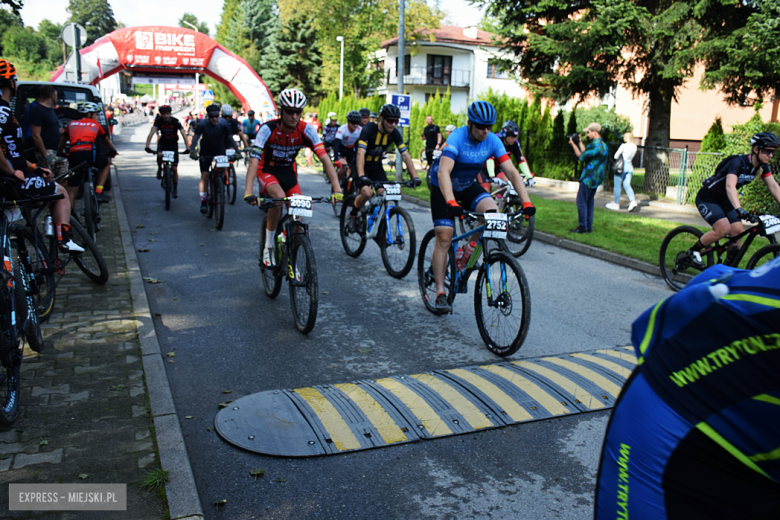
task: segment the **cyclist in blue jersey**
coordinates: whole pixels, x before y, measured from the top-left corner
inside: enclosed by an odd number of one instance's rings
[[[246,136],[248,141],[253,142],[257,135],[259,129],[262,123],[258,119],[254,119],[255,113],[252,109],[247,114],[247,118],[243,120],[242,125],[243,132]]]
[[[521,200],[525,215],[534,215],[535,209],[528,196],[522,178],[512,162],[500,138],[490,131],[497,118],[496,110],[489,102],[475,101],[468,108],[468,125],[454,130],[443,147],[442,155],[434,161],[431,171],[431,209],[436,238],[432,261],[437,293],[435,304],[438,311],[447,312],[451,311],[444,288],[444,281],[448,254],[454,230],[454,219],[464,216],[464,207],[473,212],[496,212],[498,208],[491,196],[475,181],[487,159],[494,157],[497,164],[513,184]]]

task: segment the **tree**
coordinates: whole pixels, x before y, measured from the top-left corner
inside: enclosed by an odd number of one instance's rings
[[[19,16],[21,10],[23,6],[23,1],[21,0],[15,1],[17,0],[0,0],[0,5],[8,5],[15,14]]]
[[[193,26],[197,27],[197,31],[206,35],[209,35],[209,30],[207,22],[199,22],[197,18],[194,14],[188,12],[184,13],[180,20],[179,19],[178,25],[185,28],[192,29],[192,27],[183,22],[187,22]]]
[[[61,38],[61,34],[63,25],[54,23],[46,18],[39,23],[38,32],[45,40],[47,48],[46,54],[50,63],[55,66],[63,62],[63,43]]]
[[[0,9],[0,35],[5,34],[10,29],[14,27],[23,27],[22,19],[16,14],[4,9]],[[2,46],[1,37],[0,38],[0,55],[5,55],[7,53]]]
[[[718,115],[702,141],[700,151],[703,152],[718,152],[724,149],[726,145],[726,141],[722,124],[722,119]]]
[[[117,23],[114,17],[113,11],[107,0],[69,0],[69,4],[67,11],[70,13],[69,22],[77,23],[83,26],[87,31],[87,36],[86,47],[98,39],[112,32],[117,29]]]

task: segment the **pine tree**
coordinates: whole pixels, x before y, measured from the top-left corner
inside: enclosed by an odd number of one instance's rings
[[[703,152],[721,152],[726,146],[726,140],[723,129],[721,116],[716,118],[702,141],[700,151]]]
[[[116,30],[118,26],[114,16],[113,10],[107,0],[69,0],[69,5],[67,10],[70,14],[69,21],[82,25],[87,30],[87,40],[85,46],[89,46],[98,39]]]

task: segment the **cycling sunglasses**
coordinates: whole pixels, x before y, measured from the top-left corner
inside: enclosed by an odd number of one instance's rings
[[[302,113],[302,109],[291,109],[285,108],[284,107],[283,112],[289,115],[301,115]]]
[[[475,123],[472,123],[473,126],[477,129],[483,131],[492,129],[492,125],[483,125]]]
[[[220,114],[216,113],[218,114],[209,114],[208,117],[211,118],[219,118],[220,116]]]
[[[386,122],[389,124],[398,124],[399,120],[398,118],[385,118],[382,120]]]

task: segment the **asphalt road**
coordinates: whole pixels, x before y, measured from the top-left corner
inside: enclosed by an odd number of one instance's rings
[[[175,353],[167,367],[182,428],[206,518],[248,519],[547,518],[581,519],[591,516],[596,469],[608,412],[596,412],[441,439],[321,458],[291,459],[263,456],[233,447],[212,430],[218,403],[261,391],[354,381],[499,361],[483,345],[475,324],[472,294],[457,296],[453,316],[435,317],[421,303],[414,270],[402,281],[386,274],[377,247],[372,241],[358,260],[345,256],[337,232],[337,221],[329,208],[319,204],[309,222],[319,275],[320,305],[316,328],[306,337],[297,332],[293,323],[286,285],[274,301],[263,292],[257,260],[259,229],[263,213],[242,203],[245,170],[239,166],[239,201],[226,209],[225,225],[221,231],[199,213],[196,163],[184,157],[180,169],[179,197],[166,212],[153,158],[142,151],[148,127],[143,126],[120,137],[118,165],[124,202],[137,251],[144,276],[157,278],[161,283],[145,285],[162,351]],[[531,286],[532,326],[523,347],[511,360],[629,345],[631,323],[640,313],[670,294],[661,279],[536,242],[520,261]],[[330,193],[321,175],[300,174],[302,192],[316,197]],[[432,226],[428,210],[403,202],[413,216],[419,242]],[[258,467],[266,473],[255,481],[248,473]],[[227,500],[218,513],[213,502]]]

